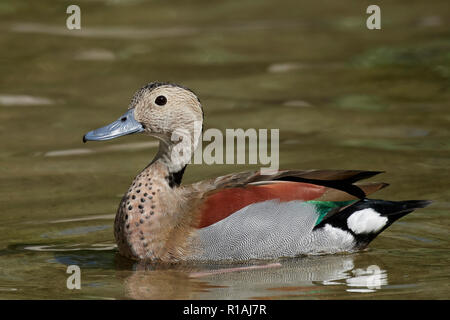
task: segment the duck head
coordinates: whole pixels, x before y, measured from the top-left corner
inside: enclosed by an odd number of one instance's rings
[[[83,142],[108,140],[135,133],[141,133],[158,138],[160,142],[159,158],[166,158],[167,165],[176,171],[182,169],[190,159],[190,156],[197,146],[202,131],[203,113],[201,104],[198,98],[191,90],[175,84],[154,82],[148,84],[137,91],[131,101],[127,112],[114,122],[101,128],[91,131],[84,135]]]

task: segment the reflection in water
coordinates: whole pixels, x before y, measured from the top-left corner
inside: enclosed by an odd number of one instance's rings
[[[46,258],[46,262],[57,265],[78,265],[83,273],[82,284],[86,288],[95,287],[94,284],[105,280],[97,280],[99,274],[109,274],[108,278],[124,289],[125,297],[133,299],[269,299],[295,298],[306,299],[319,298],[332,298],[336,294],[347,292],[358,294],[375,292],[388,284],[387,271],[382,269],[379,262],[374,263],[373,258],[364,254],[351,254],[312,256],[264,261],[251,261],[245,262],[160,264],[131,261],[120,256],[113,243],[98,243],[94,244],[45,244],[9,246],[10,254],[26,251],[38,254],[52,253],[52,257]]]
[[[279,263],[270,263],[272,264],[260,265],[246,266],[240,267],[226,268],[208,271],[199,272],[191,273],[190,276],[192,278],[197,278],[204,277],[212,275],[219,274],[234,272],[245,271],[251,270],[281,267],[282,265]]]
[[[196,299],[201,292],[214,288],[205,281],[190,278],[188,274],[180,271],[170,270],[155,270],[151,271],[139,271],[133,272],[131,276],[127,277],[124,282],[127,297],[134,299]]]
[[[387,284],[387,272],[374,264],[355,267],[355,261],[353,255],[338,255],[334,256],[320,256],[281,260],[277,262],[255,262],[246,264],[216,265],[164,266],[147,265],[142,262],[133,265],[134,271],[126,276],[124,283],[126,294],[131,299],[228,299],[271,298],[275,299],[289,297],[311,298],[321,294],[328,294],[330,290],[324,290],[324,285],[329,286],[334,285],[340,292],[342,288],[347,288],[347,292],[373,292]]]
[[[382,285],[388,285],[387,274],[386,270],[381,270],[379,266],[375,265],[371,265],[365,269],[359,269],[352,270],[353,277],[346,279],[346,282],[349,287],[357,287],[353,288],[347,289],[348,292],[372,292],[377,291],[374,289],[380,289]]]

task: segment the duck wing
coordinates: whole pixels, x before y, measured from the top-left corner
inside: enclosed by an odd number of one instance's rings
[[[247,206],[272,200],[279,200],[276,202],[305,201],[313,201],[322,215],[328,215],[337,209],[363,198],[367,195],[386,187],[387,183],[356,183],[357,181],[371,177],[379,173],[378,171],[344,170],[309,170],[305,171],[291,170],[284,170],[272,175],[262,175],[258,172],[244,172],[231,174],[200,182],[190,186],[197,192],[200,193],[197,208],[197,228],[204,228],[224,219]]]

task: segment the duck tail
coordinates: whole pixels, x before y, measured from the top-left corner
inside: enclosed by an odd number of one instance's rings
[[[368,245],[373,239],[397,220],[419,208],[424,208],[433,202],[425,200],[391,201],[372,199],[364,199],[346,207],[342,210],[322,221],[314,228],[319,228],[328,224],[346,231],[352,234],[356,241],[356,249],[362,249]]]

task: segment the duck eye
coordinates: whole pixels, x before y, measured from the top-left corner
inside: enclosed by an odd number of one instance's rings
[[[162,96],[158,96],[155,100],[155,103],[158,105],[162,106],[166,104],[167,103],[167,99],[166,97],[161,95]]]

